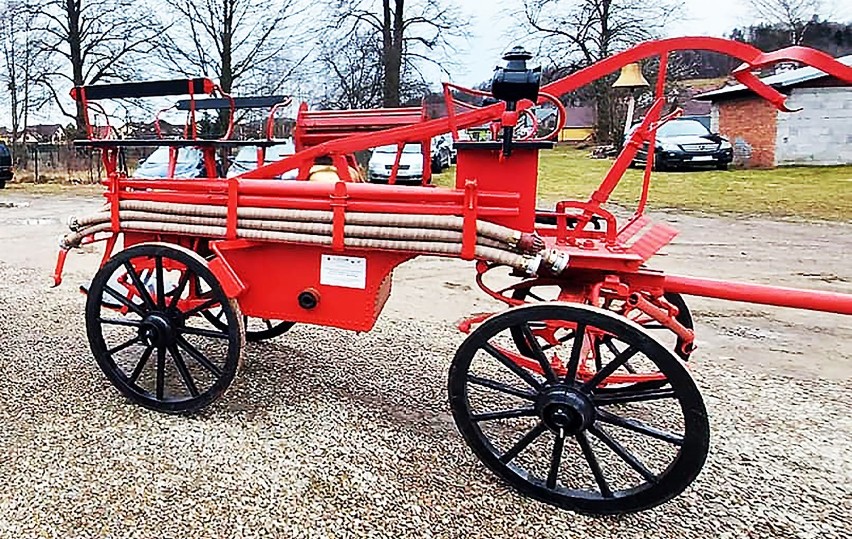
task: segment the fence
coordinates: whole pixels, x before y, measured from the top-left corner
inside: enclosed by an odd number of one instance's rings
[[[32,182],[38,183],[56,181],[76,183],[96,183],[102,180],[105,174],[99,150],[65,144],[28,143],[26,144],[15,144],[10,147],[12,153],[15,172],[15,181]],[[138,161],[152,153],[157,146],[153,139],[151,147],[134,147],[122,148],[119,158],[119,168],[125,172],[134,170]]]

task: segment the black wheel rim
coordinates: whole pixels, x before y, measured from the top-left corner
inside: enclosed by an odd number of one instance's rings
[[[275,338],[282,335],[291,329],[295,324],[294,322],[262,319],[264,318],[250,317],[243,315],[243,326],[246,340],[249,342],[258,342]],[[201,313],[214,327],[223,331],[227,330],[227,323],[223,309],[216,307]]]
[[[87,330],[91,348],[98,364],[114,386],[133,402],[154,410],[173,413],[193,412],[205,407],[222,395],[235,377],[239,364],[242,337],[239,310],[235,303],[229,300],[205,262],[191,251],[159,244],[142,244],[118,253],[98,271],[89,288],[86,310]],[[225,329],[213,327],[201,314],[213,307],[221,308],[228,323]],[[122,305],[122,311],[109,306],[116,303]]]
[[[705,460],[709,442],[709,427],[703,402],[694,383],[680,361],[640,327],[609,312],[589,306],[546,303],[515,308],[486,321],[466,339],[455,356],[449,375],[449,392],[454,419],[467,444],[492,471],[525,494],[558,507],[594,514],[614,514],[641,510],[661,504],[682,492],[697,476]],[[533,341],[534,352],[529,359],[541,364],[540,375],[516,363],[511,327],[527,332],[530,324],[545,320],[573,324],[577,338],[557,351],[543,353]],[[616,392],[598,392],[600,385],[626,361],[637,359],[666,376],[663,387],[649,389],[627,386]],[[601,367],[583,379],[577,378],[580,362],[593,356],[588,352],[595,332],[612,335],[615,352],[605,354]],[[564,376],[547,367],[554,353],[562,360]]]

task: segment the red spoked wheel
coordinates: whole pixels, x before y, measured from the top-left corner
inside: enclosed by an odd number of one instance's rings
[[[205,260],[192,251],[170,244],[148,243],[134,246],[113,256],[96,274],[88,292],[86,311],[87,332],[92,351],[99,366],[113,385],[131,401],[157,411],[172,413],[189,413],[202,409],[220,397],[231,384],[240,366],[244,336],[238,304],[227,297]],[[221,309],[227,322],[225,330],[211,325],[201,313],[215,308]],[[145,271],[151,275],[146,284],[141,276]]]
[[[593,514],[616,514],[643,510],[665,502],[678,495],[697,477],[706,459],[709,443],[709,423],[700,393],[680,360],[653,338],[641,326],[607,310],[585,305],[549,303],[516,307],[487,319],[465,339],[455,356],[449,372],[449,396],[454,419],[467,444],[489,469],[524,494],[557,507]],[[570,327],[575,336],[551,350],[558,360],[548,358],[536,339],[528,339],[529,356],[515,346],[514,333],[530,336],[536,325]],[[602,391],[617,384],[607,384],[628,361],[660,375],[661,386],[652,390],[624,384],[616,391]],[[613,348],[602,351],[600,369],[581,376],[580,363],[591,354],[595,335],[609,336]],[[538,369],[527,368],[533,362]]]

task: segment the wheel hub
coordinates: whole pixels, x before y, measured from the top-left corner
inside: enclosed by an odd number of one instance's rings
[[[536,405],[537,412],[544,423],[548,428],[555,432],[561,431],[566,434],[574,434],[584,431],[595,421],[595,409],[590,399],[578,391],[562,384],[545,389],[540,396]]]
[[[174,343],[175,339],[175,332],[174,325],[168,317],[160,313],[152,313],[145,317],[139,329],[139,337],[146,345],[155,346],[168,346]]]

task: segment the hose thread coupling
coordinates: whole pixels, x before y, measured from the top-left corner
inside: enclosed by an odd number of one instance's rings
[[[567,266],[569,262],[569,257],[568,253],[554,249],[552,249],[545,252],[543,259],[543,263],[547,266],[548,271],[555,275],[561,274]]]
[[[529,277],[536,276],[542,264],[542,258],[541,254],[537,254],[532,257],[525,257],[524,259],[523,266],[519,269],[524,272]]]
[[[68,251],[74,248],[76,246],[69,242],[67,237],[62,237],[59,241],[59,245],[60,249],[64,251]]]

